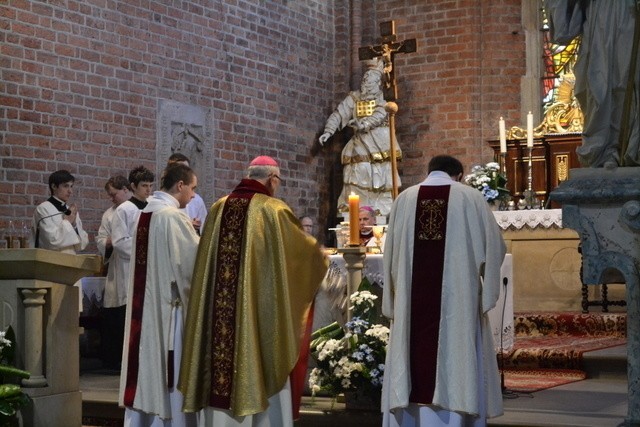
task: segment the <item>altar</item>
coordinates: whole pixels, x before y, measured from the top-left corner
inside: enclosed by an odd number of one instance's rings
[[[574,230],[562,227],[562,209],[533,210],[501,211],[494,212],[495,218],[502,231],[508,252],[513,255],[514,311],[518,312],[529,311],[582,311],[582,284],[580,276],[581,258],[578,248],[580,242],[577,234]],[[623,287],[609,287],[609,300],[625,299],[625,292]],[[588,300],[600,299],[601,285],[590,285],[588,289]]]

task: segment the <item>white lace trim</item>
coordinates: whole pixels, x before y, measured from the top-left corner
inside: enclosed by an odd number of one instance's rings
[[[515,229],[519,230],[525,227],[525,226],[532,229],[537,228],[562,228],[562,209],[551,209],[549,210],[529,210],[507,211],[494,211],[494,215],[499,226],[502,230]]]

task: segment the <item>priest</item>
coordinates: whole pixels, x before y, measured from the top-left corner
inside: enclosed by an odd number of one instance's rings
[[[183,309],[188,303],[190,285],[199,238],[188,216],[181,210],[194,197],[197,179],[193,171],[185,165],[175,165],[166,169],[161,180],[161,190],[153,193],[138,218],[134,233],[126,314],[125,342],[120,387],[119,405],[125,406],[125,425],[133,427],[170,426],[195,426],[195,416],[182,413],[182,394],[175,388],[179,374],[182,337]]]
[[[391,319],[391,332],[386,361],[382,400],[383,426],[485,426],[487,418],[501,415],[503,410],[499,376],[487,312],[496,304],[500,290],[500,268],[505,252],[505,245],[492,213],[480,192],[459,182],[463,172],[462,164],[452,156],[439,155],[429,162],[429,175],[425,181],[402,192],[392,205],[384,255],[385,276],[383,298],[383,314]]]
[[[311,321],[310,306],[327,269],[327,262],[315,238],[304,232],[298,219],[285,203],[274,197],[281,183],[280,170],[276,161],[268,156],[259,156],[250,163],[247,175],[230,194],[217,201],[209,211],[197,256],[187,320],[184,350],[179,388],[185,396],[184,412],[199,412],[199,426],[292,426],[300,399],[307,365],[309,342],[305,337],[310,331]]]

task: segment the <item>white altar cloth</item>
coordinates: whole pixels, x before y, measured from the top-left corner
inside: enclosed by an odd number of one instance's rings
[[[527,227],[531,229],[538,228],[562,228],[562,209],[556,209],[542,210],[538,209],[530,210],[500,211],[494,211],[495,219],[502,230],[514,229],[519,230]]]

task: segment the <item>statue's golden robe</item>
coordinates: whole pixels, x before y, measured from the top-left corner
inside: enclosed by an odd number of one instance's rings
[[[282,389],[300,354],[300,344],[307,315],[317,289],[326,272],[327,262],[314,238],[303,232],[295,215],[285,203],[265,194],[264,187],[252,180],[244,180],[233,192],[255,193],[246,207],[232,214],[224,210],[225,204],[234,202],[231,197],[225,197],[216,202],[210,210],[200,243],[193,276],[190,301],[187,314],[179,388],[184,395],[184,411],[191,412],[210,406],[211,394],[224,394],[227,385],[230,408],[235,417],[258,413],[267,410],[267,399]],[[214,307],[221,307],[220,300],[226,296],[219,293],[227,279],[235,280],[234,319],[230,322],[236,326],[234,331],[212,325]],[[225,357],[232,364],[230,378],[212,374],[212,361]],[[219,253],[232,254],[237,251],[237,279],[231,273],[233,268],[218,269],[217,263],[230,263],[228,258],[221,257]],[[212,345],[221,336],[233,335],[232,348]],[[244,221],[244,228],[232,239],[228,230],[239,220]]]

